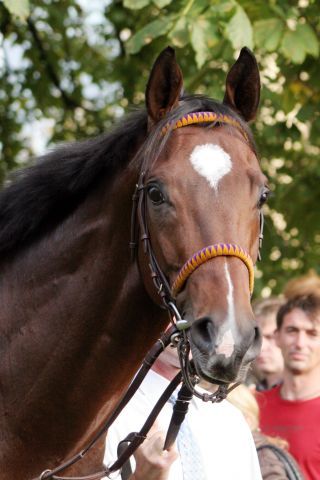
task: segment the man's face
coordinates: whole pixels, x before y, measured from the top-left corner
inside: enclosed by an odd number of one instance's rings
[[[280,329],[276,333],[276,337],[277,343],[282,352],[286,369],[295,374],[300,374],[307,373],[315,369],[320,369],[320,315],[314,320],[309,318],[303,310],[296,308],[284,316],[283,323]]]
[[[262,334],[262,344],[261,351],[254,363],[255,369],[262,377],[267,374],[274,374],[278,373],[280,374],[283,370],[283,359],[281,351],[279,347],[277,346],[275,336],[276,324],[275,315],[271,314],[260,320],[258,316],[257,320]]]

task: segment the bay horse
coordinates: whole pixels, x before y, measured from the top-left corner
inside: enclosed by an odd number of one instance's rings
[[[169,46],[159,55],[152,68],[146,90],[146,109],[131,114],[112,131],[95,139],[61,147],[45,156],[32,166],[23,170],[0,193],[1,306],[0,425],[0,468],[2,480],[27,480],[58,464],[81,449],[97,432],[130,382],[146,353],[169,323],[166,311],[162,308],[161,291],[155,289],[143,245],[147,236],[151,243],[155,260],[172,292],[176,304],[189,324],[188,334],[197,373],[214,383],[232,382],[239,379],[259,350],[260,337],[250,305],[254,264],[258,258],[261,208],[268,195],[267,181],[260,168],[252,135],[247,123],[254,118],[258,107],[260,91],[259,71],[254,55],[244,47],[226,78],[226,90],[223,103],[200,96],[184,95],[182,74],[173,50]],[[144,214],[148,231],[138,233],[140,237],[134,262],[130,259],[129,243],[134,244],[131,233],[132,197],[137,185],[144,194]]]

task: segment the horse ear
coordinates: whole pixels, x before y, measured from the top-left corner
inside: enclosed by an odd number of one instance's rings
[[[258,108],[260,97],[260,77],[257,63],[254,55],[248,48],[244,47],[241,51],[239,57],[230,70],[226,79],[226,90],[223,102],[232,108],[244,118],[248,122],[255,117]]]
[[[162,51],[156,60],[152,68],[146,89],[146,104],[149,117],[152,122],[156,123],[168,112],[178,104],[179,98],[182,91],[183,83],[183,78],[181,70],[176,60],[174,48],[168,47]]]

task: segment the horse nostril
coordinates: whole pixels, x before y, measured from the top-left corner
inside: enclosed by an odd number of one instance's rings
[[[261,348],[262,338],[260,330],[258,327],[254,327],[253,338],[252,342],[247,351],[244,358],[245,362],[243,363],[249,363],[253,361],[257,356],[259,353]]]
[[[214,326],[212,320],[208,317],[202,317],[195,322],[192,326],[192,336],[193,342],[197,345],[200,350],[205,348],[206,350],[214,347],[215,337]]]
[[[254,327],[254,334],[253,345],[258,346],[259,348],[261,347],[262,339],[261,331],[260,331],[259,327]]]

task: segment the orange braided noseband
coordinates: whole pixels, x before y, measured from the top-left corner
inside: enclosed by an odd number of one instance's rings
[[[249,275],[249,286],[250,294],[253,294],[254,282],[254,273],[253,262],[249,254],[238,245],[220,243],[206,247],[196,253],[184,264],[172,286],[171,291],[174,297],[178,294],[189,277],[199,266],[211,259],[220,256],[233,256],[239,258],[247,267]]]
[[[227,124],[232,126],[238,129],[248,143],[249,143],[249,139],[247,134],[244,130],[239,122],[235,119],[228,115],[212,112],[199,112],[189,113],[185,115],[176,121],[170,121],[163,127],[162,131],[162,135],[166,134],[168,130],[174,130],[186,126],[195,124],[208,123],[212,122],[216,124]]]

